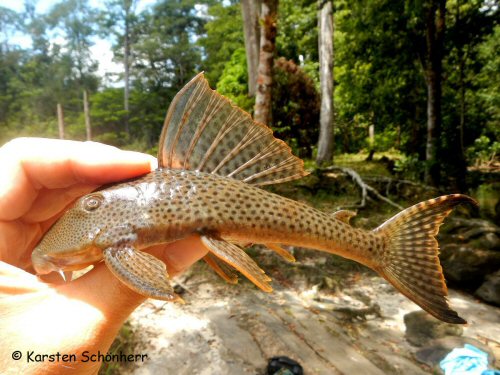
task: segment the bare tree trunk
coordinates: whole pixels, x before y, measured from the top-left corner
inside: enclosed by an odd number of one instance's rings
[[[464,135],[466,107],[465,86],[465,66],[467,55],[467,53],[462,46],[460,41],[457,48],[459,68],[459,88],[460,118],[457,131],[458,133],[458,138],[455,142],[454,148],[457,154],[455,155],[454,162],[455,170],[451,171],[455,176],[456,185],[455,189],[461,192],[466,192],[466,172],[467,166],[464,147]],[[456,11],[456,25],[459,31],[461,27],[460,11],[461,1],[457,0]]]
[[[440,173],[441,173],[439,160],[440,152],[439,137],[441,133],[441,124],[442,118],[441,111],[442,81],[442,64],[443,44],[445,25],[446,0],[431,0],[428,8],[426,11],[426,39],[427,55],[425,71],[428,97],[427,102],[427,132],[426,155],[427,166],[425,176],[426,183],[433,186],[438,186],[440,182]]]
[[[128,139],[130,139],[129,112],[129,108],[130,74],[129,70],[130,66],[130,53],[131,55],[130,46],[130,12],[133,1],[125,1],[124,4],[125,17],[124,22],[125,26],[124,37],[124,79],[125,83],[124,88],[124,103],[125,117],[124,119],[125,131]]]
[[[88,95],[87,90],[83,91],[84,111],[85,122],[86,132],[86,138],[89,142],[92,138],[92,135],[90,119],[89,108],[88,99]]]
[[[333,50],[333,5],[332,1],[318,0],[318,7],[319,52],[320,68],[320,81],[321,99],[320,122],[320,132],[318,144],[318,153],[316,161],[318,166],[329,164],[333,161],[333,121],[334,117],[333,100],[333,65],[334,61]]]
[[[371,124],[368,129],[369,147],[369,154],[367,158],[366,157],[366,161],[372,161],[375,153],[375,128],[373,124]]]
[[[65,138],[64,129],[64,117],[62,105],[59,103],[57,103],[57,111],[58,123],[59,137],[60,139],[64,139]]]
[[[277,16],[278,0],[263,0],[261,10],[261,35],[259,63],[258,72],[256,97],[254,119],[265,124],[270,124],[272,120],[271,114],[272,100],[272,86],[273,82],[272,75],[275,47],[275,42],[277,30]]]
[[[249,93],[250,96],[255,96],[256,92],[257,78],[259,61],[260,41],[260,29],[259,20],[260,16],[261,0],[241,0],[241,7],[243,19],[244,33],[247,62]]]

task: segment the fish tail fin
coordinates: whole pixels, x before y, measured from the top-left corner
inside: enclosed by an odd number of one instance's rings
[[[399,213],[374,230],[384,238],[385,251],[377,270],[387,280],[403,294],[433,316],[445,322],[457,324],[466,324],[465,320],[458,316],[457,312],[450,308],[447,298],[447,289],[438,255],[439,248],[436,236],[443,221],[456,205],[463,203],[478,204],[473,199],[464,195],[454,194],[436,198],[419,203]]]

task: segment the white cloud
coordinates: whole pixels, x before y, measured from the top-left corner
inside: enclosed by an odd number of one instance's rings
[[[99,67],[97,72],[99,76],[103,77],[108,84],[112,84],[112,82],[106,80],[106,76],[119,74],[123,72],[123,65],[117,63],[113,61],[113,55],[111,42],[107,40],[101,39],[96,39],[94,45],[90,48],[93,58],[98,61]],[[117,82],[112,85],[121,85],[121,82]]]

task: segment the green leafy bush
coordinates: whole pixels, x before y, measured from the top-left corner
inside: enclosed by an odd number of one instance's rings
[[[500,152],[500,142],[490,140],[490,138],[484,135],[482,135],[474,141],[473,145],[467,148],[466,153],[469,160],[476,166],[489,163],[495,160]]]
[[[401,175],[403,177],[415,181],[420,181],[422,180],[425,168],[425,162],[420,160],[419,159],[418,154],[411,154],[395,160],[394,171]]]

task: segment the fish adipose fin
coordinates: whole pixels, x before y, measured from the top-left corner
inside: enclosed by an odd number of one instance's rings
[[[187,84],[174,98],[167,113],[159,144],[158,160],[160,168],[170,168],[202,171],[236,179],[259,186],[280,183],[300,178],[308,173],[303,169],[303,161],[293,155],[289,147],[282,141],[275,138],[272,134],[272,130],[263,124],[253,121],[250,115],[234,105],[227,99],[210,88],[201,72]]]
[[[350,219],[355,216],[357,215],[357,213],[353,211],[347,210],[341,210],[337,211],[332,214],[335,218],[336,219],[341,221],[347,224],[350,224]]]
[[[244,250],[233,244],[223,240],[214,239],[214,238],[206,236],[201,236],[202,242],[212,254],[230,266],[236,269],[240,272],[261,289],[267,292],[271,292],[272,288],[269,284],[270,279],[261,268],[257,265],[253,259],[248,256]]]
[[[233,270],[233,268],[226,263],[222,261],[211,253],[208,253],[203,259],[217,274],[227,282],[233,284],[237,284],[238,280],[238,276]]]
[[[117,278],[127,286],[138,293],[149,297],[169,301],[183,302],[181,298],[175,294],[173,289],[169,282],[165,264],[154,256],[136,249],[132,246],[128,244],[122,244],[105,249],[103,253],[105,262],[108,267]]]
[[[464,195],[456,194],[440,197],[419,203],[399,213],[374,230],[384,238],[385,250],[381,263],[377,269],[381,274],[385,278],[402,293],[430,314],[443,321],[458,324],[467,323],[455,311],[450,308],[447,298],[447,289],[438,256],[439,252],[438,244],[435,238],[444,219],[451,211],[454,206],[463,203],[477,204],[472,198]]]

